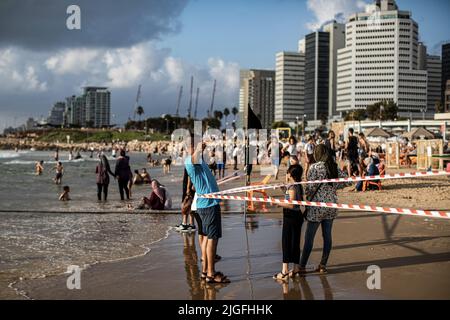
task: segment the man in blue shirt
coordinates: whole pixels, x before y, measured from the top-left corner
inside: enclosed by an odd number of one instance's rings
[[[197,209],[201,222],[201,226],[199,226],[199,238],[202,254],[202,277],[209,283],[229,283],[229,279],[220,272],[215,272],[215,263],[218,239],[222,237],[221,215],[220,208],[220,200],[216,199],[198,198],[196,203]],[[197,194],[205,194],[219,191],[217,183],[209,168],[202,158],[204,147],[204,143],[199,143],[194,147],[194,137],[191,135],[190,150],[189,154],[185,160],[185,168],[190,179],[195,188]]]

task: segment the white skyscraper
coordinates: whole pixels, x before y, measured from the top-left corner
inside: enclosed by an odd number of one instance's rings
[[[305,57],[304,53],[298,52],[279,52],[276,56],[275,85],[275,121],[295,122],[297,116],[302,119],[304,111],[304,83]]]
[[[378,0],[372,11],[363,13],[357,13],[350,16],[346,26],[346,47],[338,50],[337,83],[337,112],[350,111],[356,109],[364,109],[368,106],[382,100],[391,100],[397,103],[400,115],[407,116],[411,112],[420,113],[427,105],[427,70],[418,70],[418,24],[412,19],[410,11],[399,11],[394,0]]]
[[[108,91],[106,87],[84,87],[84,95],[86,98],[86,104],[85,113],[86,125],[90,127],[106,127],[110,125],[110,111],[111,107],[110,100],[110,91]]]

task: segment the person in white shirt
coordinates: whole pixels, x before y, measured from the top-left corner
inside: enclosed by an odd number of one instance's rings
[[[314,137],[311,135],[310,135],[305,146],[304,153],[305,151],[306,158],[305,156],[306,166],[305,175],[309,174],[308,173],[308,171],[311,165],[315,163],[314,154],[315,144]]]

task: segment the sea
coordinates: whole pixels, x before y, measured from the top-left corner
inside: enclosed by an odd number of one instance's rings
[[[69,266],[75,265],[84,268],[97,263],[126,259],[146,254],[150,251],[153,244],[166,238],[171,228],[180,222],[180,213],[176,211],[172,214],[143,213],[137,210],[130,211],[129,205],[136,207],[143,196],[148,196],[151,192],[150,185],[140,185],[132,187],[132,201],[120,201],[117,183],[112,176],[109,188],[109,197],[107,202],[98,202],[97,196],[95,167],[98,161],[95,154],[91,156],[90,152],[81,153],[83,158],[69,161],[69,152],[61,151],[58,156],[64,167],[64,173],[61,185],[56,185],[53,180],[55,176],[55,166],[54,153],[50,151],[0,151],[0,297],[10,297],[13,283],[22,279],[45,277],[66,272]],[[145,153],[128,153],[132,170],[146,168],[152,178],[158,179],[168,190],[173,199],[174,207],[180,208],[183,167],[173,165],[170,174],[164,174],[161,167],[148,167]],[[71,201],[64,202],[57,200],[64,185],[70,186]],[[44,160],[44,173],[39,176],[35,175],[35,163],[40,160]],[[108,158],[113,171],[115,159],[108,153]]]

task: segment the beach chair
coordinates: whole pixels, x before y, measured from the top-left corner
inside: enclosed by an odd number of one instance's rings
[[[273,175],[267,175],[263,180],[259,182],[251,183],[250,186],[263,186],[268,184],[272,176]],[[255,189],[257,190],[252,190],[247,192],[247,196],[251,198],[254,194],[255,192],[259,193],[264,197],[268,197],[267,192],[266,194],[265,190],[261,190]],[[255,209],[253,201],[249,200],[248,203],[248,210],[255,211]],[[262,209],[263,211],[267,211],[267,208],[265,203],[262,203]]]

